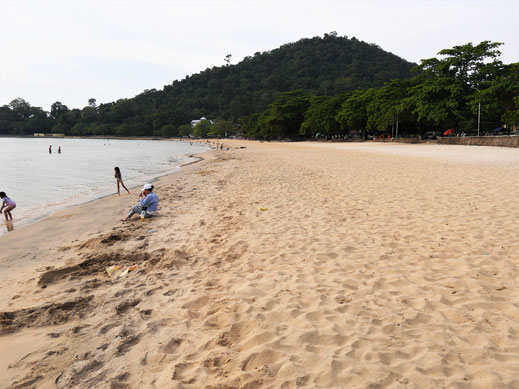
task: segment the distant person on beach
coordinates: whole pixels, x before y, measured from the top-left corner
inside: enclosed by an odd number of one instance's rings
[[[119,167],[115,167],[115,172],[114,177],[116,178],[117,184],[117,192],[119,196],[120,194],[120,185],[130,194],[129,190],[126,188],[124,184],[122,179],[122,175],[120,171]]]
[[[0,213],[4,213],[6,221],[7,220],[13,220],[11,212],[15,207],[16,209],[16,203],[11,199],[7,196],[5,192],[0,192],[0,197],[2,202],[2,206],[0,209]],[[4,212],[4,208],[5,206],[5,210]]]
[[[135,213],[140,214],[141,218],[149,218],[157,214],[159,199],[157,195],[153,192],[154,186],[150,184],[145,184],[143,187],[139,196],[140,197],[139,204],[134,205],[131,209],[129,213],[126,218],[120,220],[122,221],[126,221],[130,219]]]
[[[49,145],[49,154],[53,153],[52,152],[52,145]]]
[[[61,154],[61,146],[59,146],[58,149],[58,154]]]

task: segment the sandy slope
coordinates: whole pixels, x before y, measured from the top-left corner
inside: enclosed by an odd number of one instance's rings
[[[71,210],[73,217],[54,218],[46,220],[47,228],[34,227],[29,245],[27,230],[0,238],[2,275],[1,330],[0,386],[132,388],[268,387],[435,388],[441,387],[484,388],[519,387],[519,248],[518,225],[519,153],[513,149],[427,145],[361,144],[290,144],[233,142],[231,151],[206,153],[206,160],[162,181],[156,188],[161,200],[160,216],[151,221],[115,222],[134,199],[112,198]],[[140,266],[138,270],[111,281],[104,269],[113,264]]]

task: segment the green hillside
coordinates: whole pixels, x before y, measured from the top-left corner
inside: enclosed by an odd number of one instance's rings
[[[20,98],[0,108],[0,134],[29,134],[35,132],[52,132],[72,135],[176,135],[179,126],[188,124],[192,120],[204,116],[211,119],[225,119],[227,123],[236,123],[239,118],[264,111],[281,93],[293,90],[300,90],[313,95],[330,96],[361,88],[379,87],[389,80],[410,78],[410,68],[415,65],[381,49],[376,45],[363,42],[355,38],[339,37],[332,33],[309,39],[302,39],[297,42],[286,44],[276,49],[246,57],[236,65],[215,67],[173,82],[162,90],[146,90],[133,98],[123,98],[115,102],[97,106],[94,98],[89,100],[89,105],[81,109],[68,109],[65,103],[57,102],[52,105],[50,113],[33,106]]]
[[[317,37],[287,44],[269,52],[257,53],[232,66],[209,69],[165,87],[163,92],[157,92],[156,96],[162,104],[161,109],[189,114],[189,118],[197,118],[201,116],[234,119],[264,110],[281,92],[302,89],[313,94],[329,96],[360,88],[378,87],[392,79],[410,78],[410,69],[415,65],[381,49],[377,46],[360,41],[355,38],[350,39],[326,34],[323,38]],[[170,118],[177,124],[182,124],[186,119],[178,121],[174,115]],[[137,96],[135,101],[140,101],[145,96]]]

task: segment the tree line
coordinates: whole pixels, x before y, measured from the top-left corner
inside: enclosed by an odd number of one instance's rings
[[[439,51],[440,58],[425,59],[413,69],[416,75],[408,79],[395,79],[378,88],[359,89],[331,96],[318,96],[299,90],[283,93],[264,111],[241,119],[242,131],[247,137],[264,139],[324,136],[345,136],[349,134],[359,134],[365,137],[368,132],[377,135],[394,133],[397,127],[401,135],[420,135],[427,131],[443,131],[452,127],[460,131],[470,132],[477,128],[478,109],[484,122],[494,126],[498,123],[513,125],[519,124],[519,63],[505,65],[498,59],[500,43],[485,41],[477,45],[469,44]]]
[[[237,123],[239,118],[263,111],[283,92],[299,89],[318,95],[328,96],[359,88],[379,87],[391,79],[409,77],[413,64],[383,50],[378,46],[363,42],[355,38],[340,37],[334,32],[321,37],[307,38],[261,53],[257,52],[235,65],[214,67],[172,82],[161,90],[149,89],[134,97],[96,106],[93,98],[83,109],[70,109],[61,102],[54,102],[49,112],[32,106],[21,98],[0,109],[0,134],[29,134],[35,132],[52,132],[70,135],[123,135],[174,136],[183,133],[181,127],[202,116]]]
[[[476,128],[478,109],[483,123],[503,123],[511,125],[519,123],[519,63],[505,65],[499,60],[501,43],[485,41],[475,45],[471,43],[439,51],[438,57],[422,60],[419,65],[414,66],[376,47],[357,40],[325,34],[324,38],[307,39],[247,58],[237,65],[211,69],[165,87],[163,91],[148,90],[132,99],[122,99],[112,103],[97,105],[93,97],[83,109],[69,109],[60,102],[53,103],[49,113],[20,99],[0,108],[0,134],[21,135],[34,132],[54,132],[68,135],[161,136],[171,137],[193,135],[201,137],[239,134],[246,137],[268,139],[359,135],[391,133],[397,128],[400,135],[419,135],[426,131],[444,130],[451,127],[468,132]],[[372,65],[365,71],[353,65],[359,58]],[[193,128],[189,122],[202,116],[211,117],[215,122],[201,121]],[[281,72],[269,74],[268,67],[287,63]],[[379,70],[390,62],[394,73]],[[343,58],[334,64],[332,54]],[[260,73],[247,73],[248,66]],[[340,71],[346,62],[350,67],[345,71]],[[297,75],[287,73],[296,73],[299,65],[303,70]]]

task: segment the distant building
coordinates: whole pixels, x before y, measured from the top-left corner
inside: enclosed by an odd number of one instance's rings
[[[208,120],[212,125],[213,123],[213,121],[208,119],[204,117],[203,117],[198,120],[192,120],[191,122],[191,126],[194,127],[199,123],[204,120]]]
[[[63,137],[67,136],[63,133],[48,133],[50,134],[44,133],[34,133],[34,137]]]

